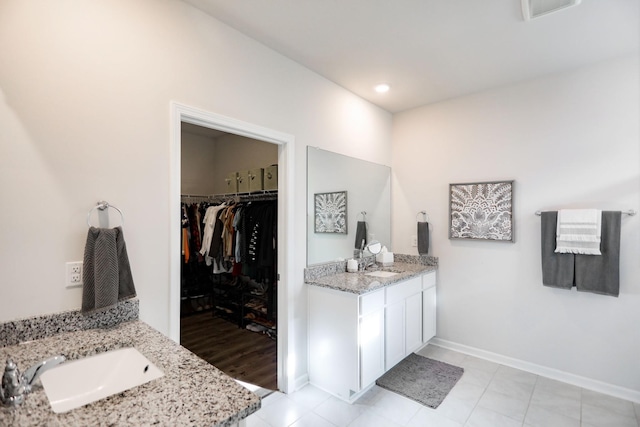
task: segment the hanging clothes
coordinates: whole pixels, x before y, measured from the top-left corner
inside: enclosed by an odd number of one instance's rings
[[[181,220],[184,262],[181,272],[181,295],[186,314],[211,308],[213,312],[229,319],[249,329],[257,324],[275,336],[275,315],[277,284],[277,200],[240,202],[236,199],[231,202],[228,198],[224,203],[221,199],[215,203],[210,200],[182,205]]]
[[[206,209],[203,225],[204,231],[202,241],[202,246],[200,252],[205,258],[206,265],[211,266],[213,258],[210,254],[217,219],[219,211],[227,205],[223,204],[216,206],[211,206]]]
[[[223,254],[225,258],[231,258],[233,255],[234,229],[233,225],[235,214],[235,206],[231,206],[224,210],[221,216],[224,228],[223,229],[222,237],[223,245]]]
[[[273,201],[265,202],[253,202],[246,205],[242,212],[242,217],[239,223],[239,228],[242,238],[240,241],[240,250],[243,263],[243,272],[252,277],[261,278],[272,277],[272,274],[275,270],[275,255],[276,228],[277,220],[276,216],[277,210],[277,204]],[[271,270],[263,270],[266,268]]]
[[[191,204],[186,207],[187,215],[189,222],[190,226],[189,230],[192,244],[190,246],[192,252],[199,252],[201,248],[201,228],[200,224],[201,220],[201,216],[198,204]]]
[[[181,220],[182,228],[181,227],[182,233],[182,252],[184,263],[188,263],[190,258],[190,245],[189,234],[188,230],[190,225],[189,224],[189,220],[187,214],[186,207],[182,205],[182,216]]]

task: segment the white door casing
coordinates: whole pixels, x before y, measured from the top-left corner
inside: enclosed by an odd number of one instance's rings
[[[169,338],[180,343],[180,253],[178,249],[181,241],[180,228],[181,135],[181,123],[185,122],[263,141],[278,145],[278,260],[277,270],[279,277],[277,301],[278,336],[277,345],[278,389],[286,393],[294,390],[294,375],[290,370],[295,366],[289,366],[289,362],[294,360],[295,346],[293,340],[293,331],[289,329],[293,322],[293,290],[291,284],[294,277],[293,270],[293,234],[294,166],[294,144],[295,138],[291,135],[171,101],[170,202],[170,250],[169,269],[170,279],[169,302]]]

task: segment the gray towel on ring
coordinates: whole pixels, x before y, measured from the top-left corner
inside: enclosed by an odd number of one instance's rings
[[[122,229],[118,227],[111,229],[90,227],[88,232],[83,261],[83,280],[82,313],[88,313],[106,310],[116,305],[118,301],[136,297],[136,292],[132,276]]]
[[[367,234],[367,226],[366,222],[362,221],[358,221],[357,224],[356,230],[355,245],[355,249],[363,249],[367,242],[366,238]],[[363,243],[364,240],[364,245]]]
[[[417,241],[418,253],[421,255],[425,255],[428,253],[429,245],[429,222],[417,222]]]

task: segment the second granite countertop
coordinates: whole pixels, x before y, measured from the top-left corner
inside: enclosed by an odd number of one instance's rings
[[[141,321],[130,321],[111,328],[62,333],[54,336],[0,348],[0,361],[10,357],[17,363],[20,369],[25,369],[41,360],[60,353],[71,360],[102,352],[124,347],[135,347],[165,373],[163,377],[137,387],[62,414],[53,413],[40,382],[31,394],[27,395],[23,404],[17,407],[0,406],[0,425],[31,426],[118,426],[122,425],[221,426],[234,426],[241,420],[260,408],[260,398],[237,383],[233,379]]]
[[[399,273],[389,277],[379,277],[366,275],[367,272],[342,272],[311,279],[307,279],[306,283],[310,285],[323,287],[346,292],[358,294],[363,294],[409,279],[416,276],[436,270],[438,266],[413,263],[396,262],[390,267],[378,269],[397,272]]]

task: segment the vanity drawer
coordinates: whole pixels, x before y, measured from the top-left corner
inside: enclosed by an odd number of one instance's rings
[[[386,304],[388,305],[403,300],[412,295],[421,292],[422,288],[422,282],[421,277],[415,277],[394,285],[389,286],[385,288],[386,294]]]
[[[433,272],[427,273],[422,276],[422,289],[427,289],[435,286],[436,284],[436,274],[434,270]]]
[[[375,311],[380,310],[384,308],[384,290],[378,290],[364,295],[360,297],[360,315],[363,316]]]

